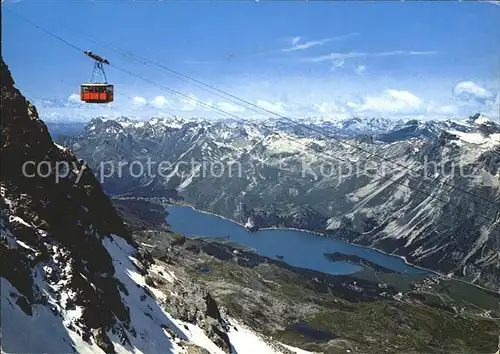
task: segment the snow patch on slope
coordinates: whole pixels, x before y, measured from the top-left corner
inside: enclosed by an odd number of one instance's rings
[[[470,144],[480,145],[485,148],[490,148],[496,145],[500,144],[500,133],[491,134],[491,135],[487,137],[480,133],[474,132],[465,133],[454,130],[450,130],[449,133],[457,135],[461,140],[466,142]]]
[[[132,255],[135,253],[135,249],[122,238],[113,235],[112,237],[103,239],[103,244],[112,258],[115,269],[115,276],[127,288],[128,295],[121,291],[122,300],[129,309],[130,313],[131,327],[136,331],[136,336],[130,336],[131,343],[136,352],[145,353],[179,353],[183,352],[181,346],[173,340],[171,336],[162,328],[166,327],[182,339],[188,339],[173,320],[153,298],[149,296],[144,276],[139,274],[134,263],[135,259]],[[115,346],[120,347],[129,352],[132,348],[125,348],[120,344],[120,340],[114,334],[109,333],[111,340]]]
[[[60,317],[55,314],[47,306],[38,304],[32,306],[32,317],[25,313],[21,309],[16,303],[17,298],[23,297],[9,281],[2,277],[0,278],[2,295],[1,300],[2,347],[6,352],[15,353],[38,353],[42,352],[63,353],[70,353],[74,352],[83,353],[104,353],[96,344],[83,341],[79,335],[65,327]],[[29,340],[26,340],[27,331],[29,331]]]
[[[296,354],[318,354],[320,353],[306,351],[299,348],[293,347],[282,343],[278,343],[281,345],[286,348],[292,352]]]
[[[252,354],[256,353],[263,354],[270,354],[281,353],[272,347],[261,338],[258,334],[239,322],[234,319],[230,320],[231,329],[228,333],[229,338],[232,345],[233,354]]]

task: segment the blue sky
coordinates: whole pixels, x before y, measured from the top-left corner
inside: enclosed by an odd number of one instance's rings
[[[466,2],[350,2],[221,1],[215,2],[89,1],[57,2],[53,1],[5,0],[4,6],[56,33],[80,48],[88,48],[108,58],[113,64],[240,116],[252,116],[256,113],[172,77],[152,66],[144,66],[92,40],[89,35],[150,59],[278,113],[296,117],[317,116],[333,117],[348,116],[368,116],[438,118],[460,118],[480,111],[494,119],[499,116],[500,56],[500,7],[490,3]],[[12,72],[18,87],[34,102],[44,117],[64,115],[70,118],[99,114],[143,116],[175,114],[181,116],[221,116],[218,112],[179,98],[113,68],[107,68],[108,79],[115,85],[116,101],[106,107],[80,104],[75,96],[81,83],[89,80],[93,62],[83,54],[3,11],[3,55]]]

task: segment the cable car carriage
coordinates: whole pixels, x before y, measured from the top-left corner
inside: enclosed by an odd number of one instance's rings
[[[113,101],[113,85],[104,83],[86,83],[81,85],[81,91],[80,95],[82,101],[89,103],[109,103]]]
[[[90,82],[82,84],[80,90],[80,95],[81,101],[88,103],[108,103],[113,102],[114,92],[114,88],[112,84],[108,84],[106,75],[102,64],[109,64],[108,60],[88,51],[83,52],[94,60],[94,68]]]

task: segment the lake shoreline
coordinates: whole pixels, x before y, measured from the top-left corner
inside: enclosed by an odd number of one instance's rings
[[[267,227],[265,228],[259,228],[254,231],[247,231],[250,233],[269,230],[270,231],[280,230],[285,231],[294,231],[307,233],[313,235],[345,242],[350,245],[374,251],[384,255],[391,256],[403,260],[405,265],[424,271],[427,273],[444,276],[444,275],[437,273],[436,271],[430,270],[408,262],[406,257],[399,255],[390,253],[374,248],[349,242],[349,241],[334,237],[325,233],[316,232],[314,231],[295,228],[285,227]],[[198,212],[209,215],[215,216],[228,221],[232,223],[240,226],[246,229],[245,225],[227,217],[211,212],[195,208],[194,206],[187,203],[173,203],[169,205],[175,206],[188,207]]]
[[[325,233],[321,233],[309,230],[293,228],[267,227],[269,228],[260,228],[255,231],[248,231],[248,233],[270,230],[280,230],[284,231],[287,230],[307,233],[310,234],[344,242],[350,245],[373,251],[388,256],[398,258],[403,261],[405,265],[423,271],[428,275],[432,274],[449,280],[453,280],[470,285],[482,290],[498,295],[500,293],[492,289],[472,283],[464,279],[456,277],[448,277],[447,275],[435,270],[422,267],[409,262],[408,261],[405,256],[403,256],[387,252],[379,249],[353,243],[346,240],[334,237]],[[195,208],[193,205],[185,202],[170,202],[166,203],[165,210],[170,206],[175,206],[188,207],[198,212],[221,218],[246,229],[245,225],[227,217],[211,212]],[[165,221],[168,224],[166,216]]]

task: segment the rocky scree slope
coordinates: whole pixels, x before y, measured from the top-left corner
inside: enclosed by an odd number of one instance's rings
[[[222,318],[215,302],[207,291],[190,283],[183,284],[173,280],[173,276],[162,272],[163,267],[146,252],[140,251],[108,198],[103,192],[91,169],[66,149],[53,143],[46,126],[39,118],[35,107],[26,100],[15,86],[7,66],[2,59],[0,65],[2,115],[1,120],[1,138],[0,263],[2,349],[7,352],[88,353],[142,352],[147,353],[229,353],[233,348],[240,353],[245,353],[245,340],[259,341],[259,337],[248,329],[243,341],[228,318]],[[22,172],[25,161],[47,165],[42,175],[35,173],[29,177]],[[66,177],[56,181],[55,166],[65,163],[71,168]],[[163,291],[158,290],[161,282]]]

